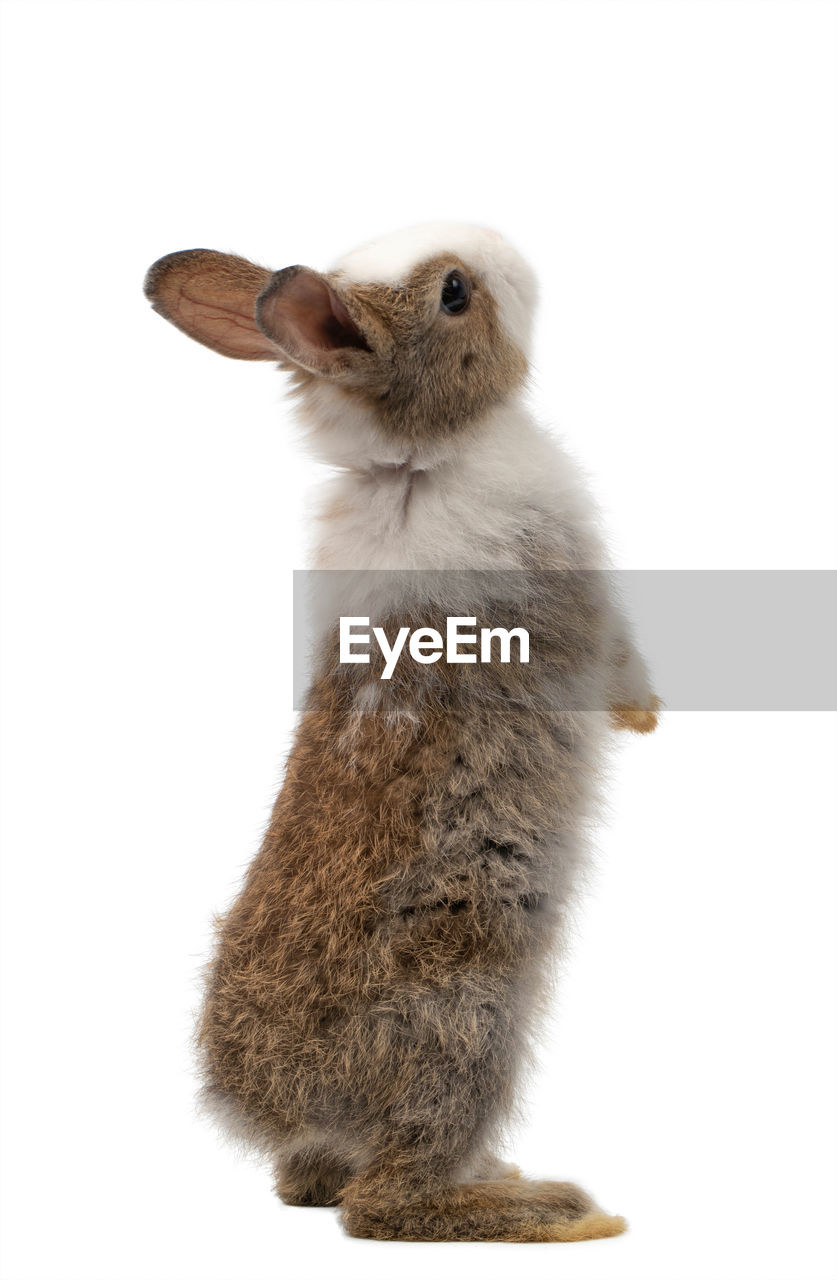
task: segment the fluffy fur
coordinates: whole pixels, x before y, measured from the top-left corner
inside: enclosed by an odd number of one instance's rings
[[[317,520],[314,564],[338,572],[324,595],[314,676],[265,840],[219,930],[199,1031],[207,1099],[232,1129],[272,1158],[279,1195],[290,1205],[340,1204],[348,1232],[381,1239],[559,1241],[615,1235],[625,1228],[573,1184],[524,1180],[495,1156],[585,857],[585,840],[607,723],[644,732],[656,723],[656,700],[608,586],[595,512],[571,460],[535,425],[520,398],[535,290],[531,270],[495,232],[446,224],[399,234],[348,255],[325,277],[298,266],[272,275],[242,260],[202,250],[168,256],[152,268],[146,288],[156,308],[193,337],[239,358],[272,358],[292,372],[298,411],[317,453],[341,469],[328,488]],[[533,640],[530,665],[400,666],[390,683],[379,681],[380,665],[348,666],[337,663],[335,617],[360,607],[391,633],[400,626],[444,626],[446,615],[477,615],[481,625],[526,625]],[[468,275],[471,306],[454,318],[438,308],[442,281],[453,268]]]

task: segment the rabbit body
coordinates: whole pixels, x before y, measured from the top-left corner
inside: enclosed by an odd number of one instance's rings
[[[337,301],[295,276],[261,281],[259,331],[267,330],[275,358],[294,375],[299,412],[319,453],[342,468],[328,488],[317,522],[314,565],[330,571],[312,678],[269,829],[236,900],[220,923],[199,1030],[206,1100],[229,1129],[270,1156],[286,1203],[342,1205],[344,1225],[353,1234],[390,1239],[569,1240],[616,1234],[625,1228],[573,1184],[522,1180],[496,1156],[583,864],[605,733],[614,716],[636,729],[653,728],[654,702],[643,665],[608,589],[596,514],[572,462],[532,420],[520,397],[534,288],[526,266],[494,233],[448,228],[393,238],[343,260],[325,280]],[[390,634],[403,627],[444,627],[448,617],[476,617],[482,625],[525,625],[531,638],[530,662],[400,664],[388,681],[379,664],[341,663],[333,624],[340,613],[361,611]],[[398,382],[410,380],[410,361],[433,369],[422,337],[435,322],[440,273],[451,272],[449,254],[476,293],[502,375],[495,389],[487,373],[455,428],[438,429],[438,403],[482,357],[473,335],[437,387],[416,391],[417,427]],[[311,342],[311,309],[329,312],[314,336],[329,332],[350,372],[323,376]],[[362,360],[390,352],[385,393]],[[190,333],[171,292],[162,311]]]

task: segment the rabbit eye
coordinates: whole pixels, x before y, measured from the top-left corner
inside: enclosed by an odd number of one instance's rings
[[[453,315],[459,314],[465,310],[470,300],[470,289],[468,283],[460,273],[453,271],[444,280],[441,297],[441,309],[447,313]]]

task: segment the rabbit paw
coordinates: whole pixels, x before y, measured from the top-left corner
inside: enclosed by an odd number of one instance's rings
[[[649,706],[645,707],[631,703],[622,703],[612,704],[610,708],[610,715],[611,725],[615,728],[644,734],[652,732],[658,725],[658,714],[662,706],[661,700],[655,694],[651,699]]]

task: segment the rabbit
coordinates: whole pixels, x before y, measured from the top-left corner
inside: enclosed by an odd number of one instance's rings
[[[533,419],[524,401],[537,288],[531,268],[498,232],[456,223],[437,223],[382,237],[344,256],[325,274],[297,264],[275,272],[234,255],[201,249],[172,253],[150,267],[144,289],[155,310],[192,338],[229,358],[272,361],[289,374],[296,412],[316,456],[334,466],[316,516],[314,567],[339,583],[325,599],[311,678],[281,788],[260,850],[218,929],[197,1034],[206,1102],[227,1129],[270,1159],[278,1195],[288,1205],[340,1206],[344,1228],[352,1236],[403,1241],[572,1241],[618,1235],[627,1226],[572,1183],[528,1179],[498,1156],[584,867],[605,741],[611,726],[646,733],[655,728],[660,704],[609,581],[599,518],[574,463]],[[400,661],[386,680],[377,659],[340,662],[332,622],[347,610],[387,629],[443,627],[446,619],[524,622],[532,641],[530,661]]]

